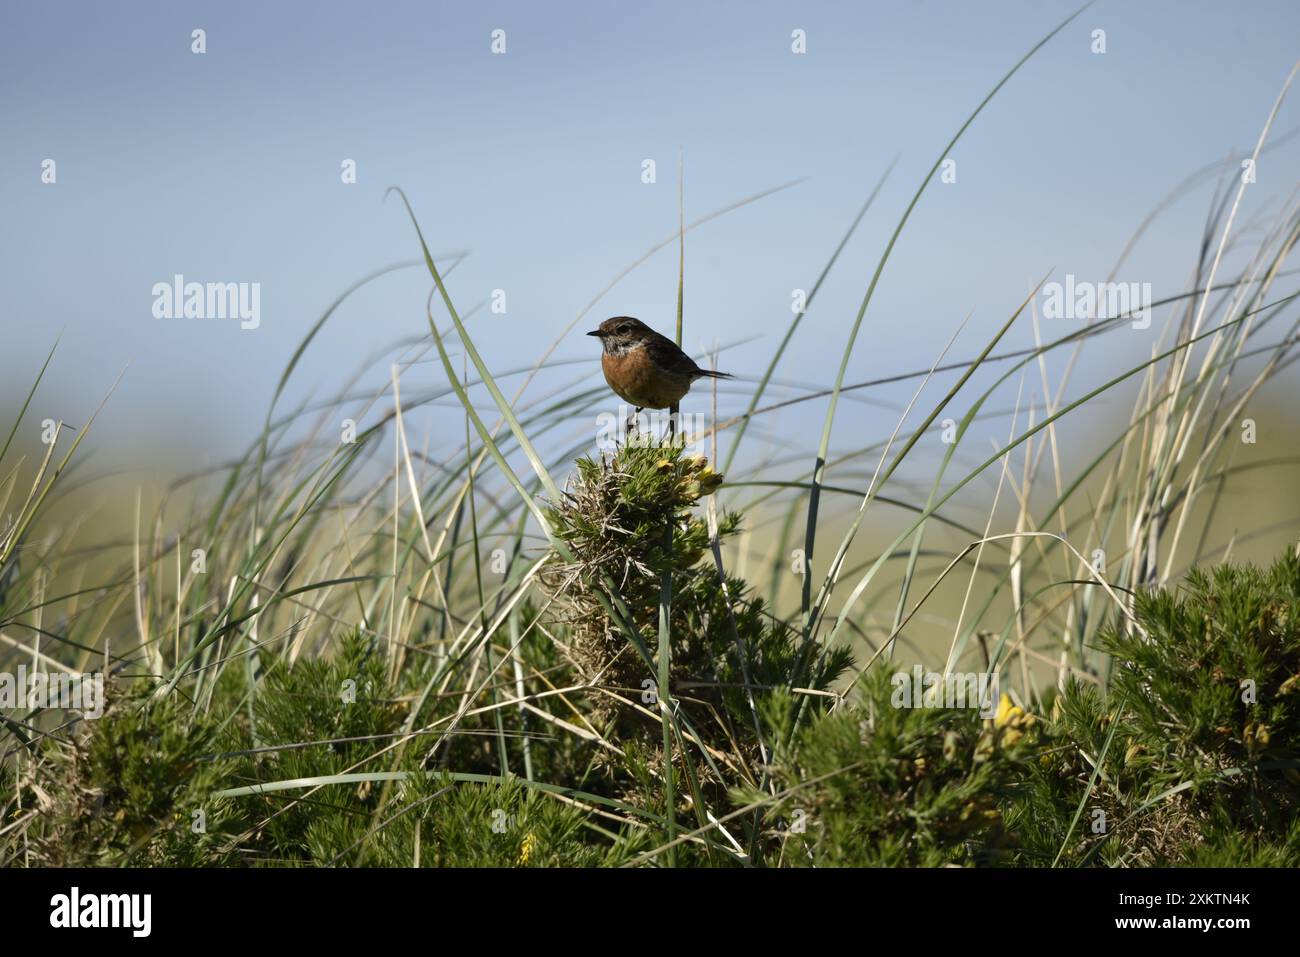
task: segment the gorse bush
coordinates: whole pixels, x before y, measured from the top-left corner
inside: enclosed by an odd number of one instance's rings
[[[253,716],[240,735],[241,750],[253,753],[244,755],[241,780],[294,779],[342,775],[357,770],[379,748],[389,743],[402,728],[403,710],[394,703],[381,656],[375,652],[374,643],[354,632],[346,636],[333,657],[296,662],[291,669],[282,659],[270,663],[252,707]],[[248,802],[248,811],[261,811],[265,818],[254,845],[273,857],[301,858],[327,864],[359,838],[379,806],[384,785],[362,782],[328,789],[328,796],[269,794]],[[303,746],[282,750],[259,751],[259,746],[298,741]],[[327,805],[330,813],[320,813],[320,804]]]
[[[89,722],[72,747],[46,743],[49,758],[30,790],[46,799],[32,861],[58,866],[117,865],[188,866],[258,864],[425,866],[584,866],[612,860],[608,846],[583,841],[585,816],[568,805],[529,790],[516,780],[465,783],[424,767],[426,751],[412,747],[397,763],[402,770],[383,783],[361,780],[330,786],[325,794],[269,790],[238,799],[215,796],[224,787],[268,778],[320,780],[366,767],[377,746],[400,737],[404,710],[396,703],[373,644],[353,632],[331,658],[304,661],[291,668],[281,659],[271,664],[252,712],[238,706],[248,698],[243,683],[231,680],[218,691],[217,710],[230,709],[224,727],[170,699],[150,700],[143,682],[117,700],[100,721]]]
[[[230,803],[213,797],[233,770],[233,763],[212,760],[222,735],[218,724],[174,699],[152,700],[146,687],[137,685],[112,702],[101,719],[92,722],[88,732],[66,744],[46,743],[48,762],[40,766],[40,777],[32,792],[41,797],[44,826],[36,831],[36,859],[55,866],[194,865],[233,862],[223,847],[222,832],[232,811]]]
[[[690,511],[701,495],[713,491],[713,474],[701,457],[688,457],[676,446],[661,448],[628,446],[613,456],[578,460],[574,483],[547,512],[557,538],[569,545],[571,561],[555,558],[543,572],[543,582],[557,601],[557,611],[569,628],[568,654],[585,677],[610,687],[611,695],[640,697],[643,679],[653,674],[651,664],[638,655],[637,640],[645,649],[654,648],[658,627],[658,604],[663,574],[672,574],[674,631],[690,644],[673,657],[678,673],[701,677],[700,668],[711,671],[728,646],[721,633],[727,628],[728,603],[722,599],[718,573],[702,562],[711,537],[704,519]],[[729,514],[720,521],[719,535],[731,535],[738,525],[737,517]],[[599,712],[620,711],[617,696],[596,704]]]
[[[1135,627],[1109,627],[1099,635],[1099,645],[1113,657],[1108,693],[1103,697],[1095,687],[1071,679],[1043,722],[1045,749],[1013,818],[1025,841],[1027,855],[1048,863],[1061,850],[1064,861],[1121,864],[1277,863],[1300,860],[1296,823],[1300,816],[1300,716],[1296,691],[1300,681],[1300,560],[1290,551],[1268,569],[1227,565],[1191,572],[1182,588],[1139,591],[1134,603]],[[1085,793],[1084,812],[1068,843],[1062,838]]]
[[[1195,806],[1223,803],[1242,815],[1241,824],[1275,828],[1295,820],[1300,800],[1300,771],[1294,765],[1300,725],[1300,560],[1290,551],[1268,569],[1234,566],[1192,570],[1179,591],[1142,591],[1136,603],[1136,614],[1145,634],[1110,627],[1101,636],[1101,645],[1118,662],[1110,678],[1112,695],[1124,704],[1123,733],[1149,752],[1151,762],[1165,770],[1170,785],[1189,782],[1188,800]]]
[[[872,671],[860,684],[858,703],[811,721],[797,736],[787,754],[778,754],[777,775],[786,795],[777,807],[783,818],[781,861],[795,866],[937,866],[951,864],[991,864],[1010,859],[1013,842],[1004,825],[1003,810],[1033,752],[1025,719],[1007,704],[998,718],[982,720],[974,709],[896,707],[891,701],[891,684],[883,668]],[[789,740],[780,723],[790,712],[779,703],[770,712],[776,718],[775,738]]]
[[[1033,717],[1004,701],[996,718],[982,721],[973,710],[893,707],[883,668],[870,673],[858,686],[858,703],[808,724],[789,755],[778,754],[777,768],[787,794],[776,807],[788,822],[798,815],[799,830],[784,829],[784,861],[816,865],[1075,864],[1190,866],[1293,866],[1300,858],[1300,737],[1295,698],[1300,650],[1300,559],[1288,552],[1269,569],[1230,565],[1191,574],[1182,588],[1145,590],[1136,596],[1133,627],[1109,627],[1098,638],[1113,663],[1109,692],[1072,678],[1044,715]]]
[[[662,809],[661,785],[651,770],[662,762],[661,726],[653,655],[661,615],[664,574],[670,575],[669,630],[674,637],[669,672],[676,715],[684,721],[684,732],[700,748],[674,747],[673,759],[689,783],[682,812],[696,799],[689,790],[707,789],[713,802],[724,802],[727,788],[757,785],[766,775],[757,700],[789,681],[798,653],[798,633],[769,612],[745,582],[719,568],[709,548],[710,534],[705,518],[692,509],[722,481],[701,455],[687,455],[680,446],[627,446],[602,460],[580,459],[573,484],[549,512],[555,535],[569,546],[568,560],[556,558],[543,574],[565,632],[559,642],[589,686],[590,715],[606,739],[636,753],[631,775],[606,753],[597,759],[612,788],[629,798],[637,796]],[[826,654],[809,678],[804,694],[828,690],[851,660],[848,648]],[[730,512],[718,518],[718,537],[723,540],[739,531],[742,517]]]
[[[580,460],[574,486],[550,512],[556,536],[570,546],[573,561],[554,560],[544,575],[568,631],[570,653],[582,673],[638,698],[653,671],[639,655],[629,628],[645,650],[655,647],[663,574],[671,570],[672,677],[675,685],[697,688],[682,703],[708,704],[753,730],[753,715],[744,688],[781,684],[791,672],[797,648],[794,629],[770,613],[745,582],[720,570],[709,551],[710,536],[706,519],[691,510],[722,481],[701,455],[688,456],[679,448],[626,447],[607,461]],[[809,681],[812,688],[824,690],[841,674],[851,655],[847,649],[835,649]],[[718,519],[718,538],[722,542],[740,530],[741,516],[727,512]],[[597,705],[597,711],[624,710]],[[664,532],[671,521],[671,538]]]

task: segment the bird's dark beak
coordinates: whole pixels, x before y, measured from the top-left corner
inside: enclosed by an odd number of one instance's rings
[[[601,337],[602,333],[598,330],[597,330],[586,333],[587,335],[597,337]]]

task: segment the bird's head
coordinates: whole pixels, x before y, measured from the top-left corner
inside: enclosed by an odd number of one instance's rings
[[[586,334],[599,338],[605,352],[611,354],[619,354],[635,347],[652,336],[652,330],[639,320],[631,317],[621,316],[610,318],[601,323],[599,327]]]

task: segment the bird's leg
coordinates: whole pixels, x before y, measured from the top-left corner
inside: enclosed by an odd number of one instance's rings
[[[676,431],[679,412],[679,403],[675,403],[670,406],[669,414],[668,433],[670,446],[675,444]]]
[[[625,425],[625,445],[627,441],[637,431],[638,417],[642,410],[642,407],[636,407],[633,412],[629,417]]]

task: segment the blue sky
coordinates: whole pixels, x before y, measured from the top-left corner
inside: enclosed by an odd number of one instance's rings
[[[943,144],[1006,69],[1075,7],[1071,2],[908,3],[383,3],[53,3],[6,5],[0,16],[0,194],[5,297],[0,398],[19,397],[60,331],[63,339],[34,415],[81,423],[123,368],[128,370],[94,434],[105,462],[129,460],[133,451],[171,445],[196,461],[238,450],[256,433],[280,372],[306,330],[345,287],[375,269],[418,255],[411,226],[385,187],[405,187],[435,251],[470,250],[450,289],[466,312],[499,288],[507,291],[507,314],[476,313],[471,326],[494,369],[528,365],[612,277],[676,228],[676,151],[685,151],[687,219],[793,178],[804,182],[699,229],[687,239],[686,347],[747,341],[723,354],[722,369],[759,373],[789,322],[791,289],[809,287],[870,188],[895,156],[897,168],[815,304],[778,375],[792,382],[826,384],[888,234]],[[959,355],[972,354],[1047,272],[1102,278],[1145,214],[1193,169],[1251,147],[1300,48],[1300,8],[1293,2],[1101,2],[1046,45],[994,100],[955,149],[957,182],[931,185],[912,216],[878,289],[850,368],[850,381],[926,366],[963,317],[973,316]],[[410,269],[369,286],[346,304],[309,353],[295,378],[294,394],[330,394],[386,344],[423,332],[427,277]],[[1121,278],[1152,283],[1157,298],[1183,288],[1198,248],[1210,184],[1172,207],[1133,254]],[[676,250],[665,250],[618,285],[556,352],[557,359],[587,359],[596,384],[595,344],[580,334],[606,315],[633,314],[668,332],[676,303]],[[150,288],[180,272],[189,280],[261,283],[261,327],[153,318]],[[1300,139],[1267,154],[1248,200],[1253,211],[1282,201],[1295,185]],[[1149,351],[1154,331],[1092,354],[1084,376]],[[888,420],[855,405],[835,438],[888,434]],[[819,429],[825,406],[810,402],[782,417],[789,429]],[[1285,105],[1274,133],[1300,126],[1300,100]],[[409,371],[408,389],[433,384],[436,366]],[[506,55],[490,53],[491,30],[506,30]],[[43,159],[56,159],[57,184],[40,183]],[[806,30],[807,54],[791,53],[791,30]],[[192,29],[206,30],[207,53],[191,54]],[[340,182],[340,163],[357,161],[358,183]],[[657,161],[658,183],[640,182],[645,158]],[[1097,28],[1106,30],[1106,54],[1089,51]],[[1012,346],[1030,342],[1027,325],[1012,332]],[[442,438],[464,434],[457,414]],[[566,365],[551,385],[582,371]]]

